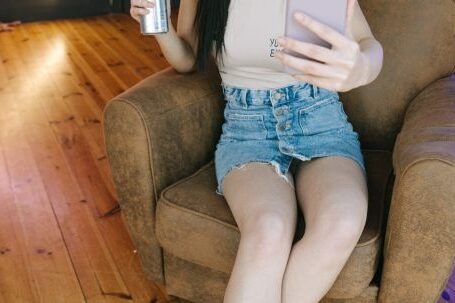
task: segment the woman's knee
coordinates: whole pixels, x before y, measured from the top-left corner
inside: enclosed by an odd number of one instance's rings
[[[250,220],[244,223],[240,231],[242,240],[247,241],[249,245],[260,251],[265,253],[283,249],[283,246],[291,246],[291,245],[295,229],[296,218],[290,218],[283,213],[285,212],[273,211],[264,211],[258,214],[253,214]]]
[[[324,217],[320,217],[318,221],[311,226],[307,226],[305,233],[308,232],[307,236],[322,241],[327,252],[333,254],[334,250],[341,257],[343,257],[350,254],[358,242],[361,235],[364,229],[366,221],[366,210],[365,212],[353,213],[343,212],[325,215]]]
[[[363,231],[365,224],[365,220],[359,216],[349,215],[342,218],[337,218],[332,220],[332,224],[330,224],[331,231],[330,229],[331,236],[329,236],[335,249],[342,251],[345,250],[348,254],[355,247]]]

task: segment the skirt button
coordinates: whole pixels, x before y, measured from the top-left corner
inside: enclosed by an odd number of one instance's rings
[[[282,123],[278,125],[278,129],[281,131],[284,131],[286,128],[286,124]]]

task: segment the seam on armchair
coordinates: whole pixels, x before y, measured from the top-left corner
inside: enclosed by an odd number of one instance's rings
[[[141,119],[141,123],[143,124],[145,130],[147,143],[148,152],[151,174],[153,191],[154,193],[154,198],[156,200],[151,203],[155,203],[155,210],[156,212],[157,199],[158,201],[156,189],[155,174],[153,170],[153,158],[151,152],[151,144],[149,132],[147,125],[141,111],[138,109],[136,105],[124,99],[119,98],[112,102],[123,102],[128,104],[134,109]],[[160,252],[161,260],[161,269],[164,285],[166,284],[166,278],[164,266],[164,256],[163,249],[161,246],[161,254]],[[154,220],[153,224],[156,225],[156,220]],[[154,226],[155,231],[156,231],[156,227]]]
[[[426,156],[422,158],[419,158],[407,164],[407,166],[403,169],[402,167],[398,166],[398,178],[401,179],[405,174],[409,168],[422,161],[431,160],[436,160],[441,162],[446,163],[450,165],[455,167],[455,163],[449,160],[443,159],[439,158],[441,157],[436,157]],[[446,141],[442,141],[440,142],[444,142]]]
[[[151,151],[152,149],[152,143],[150,139],[150,133],[142,113],[135,104],[129,101],[124,99],[119,98],[114,100],[116,101],[114,102],[123,102],[128,104],[137,112],[141,119],[141,121],[144,127],[146,135],[147,144],[149,159],[150,167],[152,178],[153,188],[155,200],[155,204],[158,201],[156,189],[155,174],[153,170],[154,165],[153,164],[153,159]]]
[[[240,230],[236,227],[227,223],[206,215],[192,210],[187,209],[171,203],[164,198],[160,198],[160,203],[163,203],[175,209],[180,210],[187,213],[191,213],[195,215],[205,219],[209,221],[220,223],[225,226],[240,233]],[[165,247],[161,246],[163,250],[185,260],[190,261],[204,267],[209,268],[216,271],[226,273],[223,271],[218,270],[220,269],[215,269],[211,267],[210,267],[206,264],[202,264],[200,261],[190,257],[186,255],[184,256],[177,255],[173,252],[168,251],[170,250],[165,249]],[[159,239],[160,243],[164,243],[165,241],[159,237],[160,233],[156,234],[158,241]]]
[[[163,196],[160,200],[161,200],[167,205],[184,212],[191,213],[195,215],[205,219],[209,221],[213,221],[214,222],[219,223],[229,228],[237,231],[240,232],[240,230],[235,226],[220,220],[199,212],[190,209],[171,203],[168,199]]]
[[[427,157],[423,159],[415,160],[415,161],[410,163],[403,173],[404,176],[404,172],[408,170],[410,166],[411,166],[421,161],[430,160],[437,160],[448,164],[455,167],[455,163],[454,163],[451,161],[443,159],[430,157]]]
[[[167,205],[179,210],[186,212],[191,213],[207,220],[219,223],[227,227],[240,232],[238,227],[205,214],[186,208],[175,204],[170,201],[166,196],[167,191],[168,191],[189,179],[195,176],[200,173],[208,167],[213,165],[213,159],[207,163],[200,168],[195,172],[188,176],[181,179],[169,186],[164,189],[161,194],[159,200],[163,200]]]

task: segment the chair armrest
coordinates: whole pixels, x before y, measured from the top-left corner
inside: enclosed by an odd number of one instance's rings
[[[202,73],[180,74],[170,67],[145,79],[111,100],[106,106],[103,112],[103,127],[107,156],[118,197],[127,228],[139,255],[145,273],[152,281],[164,283],[162,260],[162,250],[155,237],[155,205],[162,189],[195,171],[213,158],[215,147],[221,131],[224,103],[217,73]]]
[[[404,174],[406,170],[415,163],[419,161],[435,159],[433,160],[443,161],[450,165],[455,164],[455,149],[454,151],[455,137],[455,73],[450,76],[440,79],[432,83],[419,94],[410,104],[406,111],[402,128],[396,139],[393,152],[393,163],[395,174],[399,177]]]
[[[379,302],[436,302],[450,275],[455,260],[455,74],[433,82],[412,101],[406,112],[402,129],[398,135],[393,151],[393,167],[396,175],[389,212],[384,244],[384,262],[381,279]]]

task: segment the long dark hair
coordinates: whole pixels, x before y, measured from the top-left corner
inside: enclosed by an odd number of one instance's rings
[[[224,49],[224,37],[228,16],[228,11],[230,0],[198,0],[196,15],[193,24],[197,33],[198,40],[197,43],[198,44],[196,58],[196,63],[197,71],[204,71],[207,65],[207,61],[212,51],[213,43],[216,45],[215,58],[217,58],[221,53],[223,47]]]

